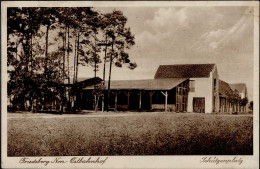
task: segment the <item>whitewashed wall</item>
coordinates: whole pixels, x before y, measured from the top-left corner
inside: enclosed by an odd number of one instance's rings
[[[189,112],[193,112],[193,98],[196,97],[200,97],[200,98],[204,97],[205,99],[205,113],[211,113],[212,111],[212,94],[211,79],[209,78],[190,78],[190,80],[195,80],[195,91],[193,92],[189,92],[188,95],[188,104],[187,111]]]
[[[204,96],[205,100],[205,113],[212,113],[213,111],[213,98],[215,94],[216,96],[216,103],[215,103],[217,113],[219,110],[219,79],[217,70],[216,65],[210,74],[210,77],[206,78],[190,78],[190,80],[195,80],[195,92],[189,92],[188,97],[188,104],[187,111],[189,112],[193,112],[193,99],[194,97],[203,98]],[[216,78],[216,90],[215,92],[213,91],[214,87],[214,78]]]

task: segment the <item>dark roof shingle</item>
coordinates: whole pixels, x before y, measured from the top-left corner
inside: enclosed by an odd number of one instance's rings
[[[192,78],[209,77],[210,75],[210,73],[213,69],[215,65],[216,64],[182,64],[178,65],[160,65],[156,72],[156,73],[154,77],[155,79],[168,78]]]

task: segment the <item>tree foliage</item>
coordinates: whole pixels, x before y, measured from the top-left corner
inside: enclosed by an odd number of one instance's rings
[[[43,8],[35,7],[21,8],[8,8],[7,13],[7,41],[7,60],[9,80],[8,81],[8,94],[10,101],[13,105],[20,103],[22,108],[25,102],[30,102],[31,107],[34,101],[39,102],[45,106],[48,96],[54,96],[59,99],[63,106],[73,101],[70,90],[65,84],[72,84],[77,82],[79,65],[85,66],[89,65],[94,67],[95,75],[98,70],[99,66],[102,61],[101,57],[105,47],[107,49],[106,55],[110,58],[111,63],[118,67],[122,67],[123,64],[128,64],[129,69],[134,69],[137,65],[131,61],[127,50],[134,45],[134,37],[131,33],[130,28],[126,28],[127,19],[121,11],[114,11],[110,13],[103,14],[90,7],[70,7],[72,8],[60,7]],[[99,45],[104,42],[104,37],[106,37],[106,46]],[[92,72],[87,72],[86,76],[92,76]],[[108,60],[104,60],[104,65],[107,61]]]
[[[248,102],[248,98],[246,97],[242,99],[241,98],[240,105],[242,106],[246,106]]]

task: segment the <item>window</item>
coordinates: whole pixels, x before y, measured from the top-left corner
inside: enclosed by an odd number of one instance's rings
[[[190,80],[189,89],[190,87],[190,92],[195,92],[195,80]]]
[[[214,90],[216,90],[216,79],[214,79]]]

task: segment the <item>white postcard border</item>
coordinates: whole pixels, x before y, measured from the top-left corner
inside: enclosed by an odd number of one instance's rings
[[[102,1],[91,2],[81,1],[72,2],[74,1],[59,2],[49,1],[42,2],[30,1],[6,1],[2,3],[1,28],[2,32],[1,47],[1,72],[2,76],[1,83],[1,96],[2,138],[2,157],[1,162],[3,168],[79,168],[258,168],[259,162],[259,82],[259,2],[249,1],[223,1],[219,2],[215,1],[181,1],[173,2],[169,1],[157,2],[150,2],[144,1],[140,2],[136,1],[127,1],[123,2],[109,1],[110,2]],[[51,163],[45,166],[43,163],[27,164],[19,163],[22,157],[7,157],[7,77],[6,79],[7,71],[7,57],[6,53],[7,45],[7,30],[6,26],[7,22],[7,7],[70,7],[74,6],[113,7],[131,7],[150,6],[148,7],[157,6],[232,6],[254,6],[254,77],[254,114],[254,155],[250,156],[175,156],[109,156],[104,164],[90,164],[60,163]],[[213,163],[202,163],[201,161],[203,157],[209,157],[221,159],[232,159],[236,157],[236,159],[242,158],[243,160],[242,164],[234,163],[221,163],[217,164]],[[60,157],[27,157],[31,159],[39,159],[52,161]],[[65,161],[69,161],[74,157],[64,156],[60,158]],[[100,157],[98,156],[88,156],[83,159],[87,159],[90,157],[94,159]],[[100,156],[102,159],[107,156]]]

